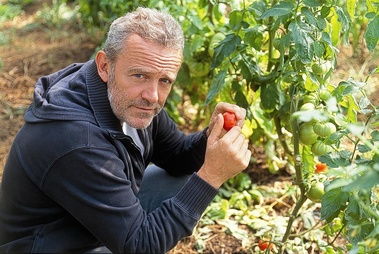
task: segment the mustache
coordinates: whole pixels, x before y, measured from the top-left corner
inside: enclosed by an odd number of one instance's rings
[[[139,100],[135,100],[131,101],[130,106],[132,106],[144,108],[153,108],[160,109],[161,107],[162,106],[158,103],[152,103],[145,99],[137,99]]]

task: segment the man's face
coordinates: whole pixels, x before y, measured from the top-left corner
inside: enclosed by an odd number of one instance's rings
[[[125,122],[133,128],[146,128],[151,122],[154,116],[158,114],[163,107],[172,87],[172,84],[175,80],[182,61],[181,51],[171,49],[144,40],[137,35],[133,35],[128,39],[126,51],[122,55],[118,56],[114,64],[109,64],[108,87],[108,94],[111,106],[114,113],[121,122]]]

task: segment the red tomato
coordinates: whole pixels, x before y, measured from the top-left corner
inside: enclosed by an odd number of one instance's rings
[[[261,251],[263,251],[267,249],[267,247],[271,250],[273,248],[273,244],[271,243],[268,242],[270,241],[265,241],[261,239],[260,239],[258,243],[258,246]]]
[[[223,115],[224,120],[224,124],[223,128],[228,131],[233,127],[236,125],[236,117],[234,113],[229,112],[225,112]]]
[[[326,164],[322,163],[318,163],[314,166],[316,167],[315,172],[315,173],[319,174],[321,173],[325,173],[327,169],[328,168]]]

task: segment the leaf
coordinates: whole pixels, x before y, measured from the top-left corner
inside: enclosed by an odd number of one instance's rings
[[[316,56],[320,58],[324,55],[325,49],[324,45],[322,45],[324,44],[318,41],[315,41],[315,43],[313,45],[314,52]]]
[[[354,123],[358,122],[357,121],[357,112],[359,109],[359,108],[356,102],[354,97],[350,95],[346,97],[348,98],[348,104],[347,115],[349,122]]]
[[[343,188],[344,191],[353,192],[351,191],[358,190],[369,190],[374,186],[378,184],[379,174],[379,172],[378,172],[374,170],[369,170],[361,176],[360,176],[353,182],[347,186]]]
[[[285,15],[291,13],[291,12],[294,8],[294,5],[290,2],[284,2],[282,1],[275,5],[271,8],[261,15],[259,19],[264,19],[268,17],[279,16]]]
[[[245,30],[245,34],[244,41],[250,45],[255,49],[257,50],[261,50],[262,46],[262,41],[264,40],[263,35],[265,31],[265,27],[264,27],[260,25],[256,25],[253,27],[251,27]]]
[[[359,107],[361,110],[366,108],[371,104],[370,100],[366,97],[362,97],[359,102]]]
[[[295,44],[295,48],[299,58],[302,62],[303,63],[310,63],[312,60],[313,55],[313,51],[312,44],[314,43],[314,39],[312,37],[312,33],[313,31],[306,23],[302,22],[291,22],[288,28],[290,32],[291,30],[291,37]]]
[[[371,141],[379,141],[379,131],[378,130],[374,130],[371,134]]]
[[[309,8],[304,7],[302,8],[301,9],[301,13],[304,17],[308,24],[313,25],[311,26],[317,27],[317,21],[314,15]]]
[[[342,25],[341,24],[338,20],[338,16],[334,8],[332,8],[330,9],[331,15],[331,20],[330,18],[331,28],[332,29],[331,33],[333,45],[337,45],[340,39],[340,34],[342,29]]]
[[[249,107],[249,103],[246,98],[246,95],[241,91],[237,91],[234,99],[237,105],[246,109],[247,108]]]
[[[254,62],[254,60],[250,58],[245,58],[245,57],[240,61],[239,60],[238,65],[241,71],[242,75],[245,80],[249,81],[251,80],[253,76],[257,75],[259,72],[259,70],[256,62]]]
[[[338,20],[341,24],[342,32],[344,32],[344,43],[347,44],[349,43],[348,39],[350,26],[350,18],[347,16],[342,8],[337,6],[336,8],[336,12],[338,16]]]
[[[316,0],[305,0],[303,1],[306,6],[313,7],[317,7],[322,6],[322,3],[320,3],[321,1],[320,2]]]
[[[279,84],[275,82],[276,83],[269,83],[260,87],[262,91],[261,94],[261,104],[264,109],[269,110],[271,111],[275,109],[279,109],[282,104],[284,103],[285,99],[283,91],[279,85]]]
[[[321,205],[322,203],[321,212],[321,220],[326,220],[327,222],[331,222],[332,220],[338,216],[338,215],[345,207],[349,197],[349,193],[345,192],[342,191],[342,188],[337,188],[331,190],[327,192],[323,195]]]
[[[367,27],[366,31],[364,35],[367,44],[367,48],[371,51],[373,51],[375,48],[377,44],[379,37],[379,16],[375,16],[375,18],[370,21],[367,25]]]
[[[320,162],[327,164],[328,166],[332,168],[345,167],[351,164],[350,161],[351,152],[349,151],[344,150],[336,153],[330,153],[320,156],[319,157]]]
[[[349,15],[350,19],[356,18],[355,17],[355,12],[356,4],[357,0],[347,0],[347,11]]]
[[[237,46],[241,44],[241,37],[232,33],[233,34],[228,34],[224,40],[220,42],[220,44],[216,47],[214,51],[214,55],[211,66],[211,69],[213,69],[220,65],[224,58],[230,56],[232,52],[234,52],[235,51]]]
[[[232,29],[235,30],[239,29],[241,26],[241,22],[243,21],[242,12],[237,10],[230,12],[229,17],[230,21],[229,24]]]
[[[370,149],[368,146],[360,144],[358,144],[358,151],[361,153],[365,153],[371,151],[371,147]]]
[[[210,103],[222,89],[225,83],[226,72],[225,70],[221,70],[216,76],[211,86],[203,105],[206,105]]]

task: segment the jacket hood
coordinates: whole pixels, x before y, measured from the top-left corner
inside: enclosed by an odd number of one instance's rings
[[[25,114],[25,121],[34,123],[39,122],[62,120],[82,120],[91,122],[105,128],[120,129],[118,120],[111,109],[107,94],[107,84],[101,80],[97,72],[97,68],[93,59],[85,63],[76,63],[50,75],[42,77],[37,81],[34,91],[34,98],[32,103]]]

